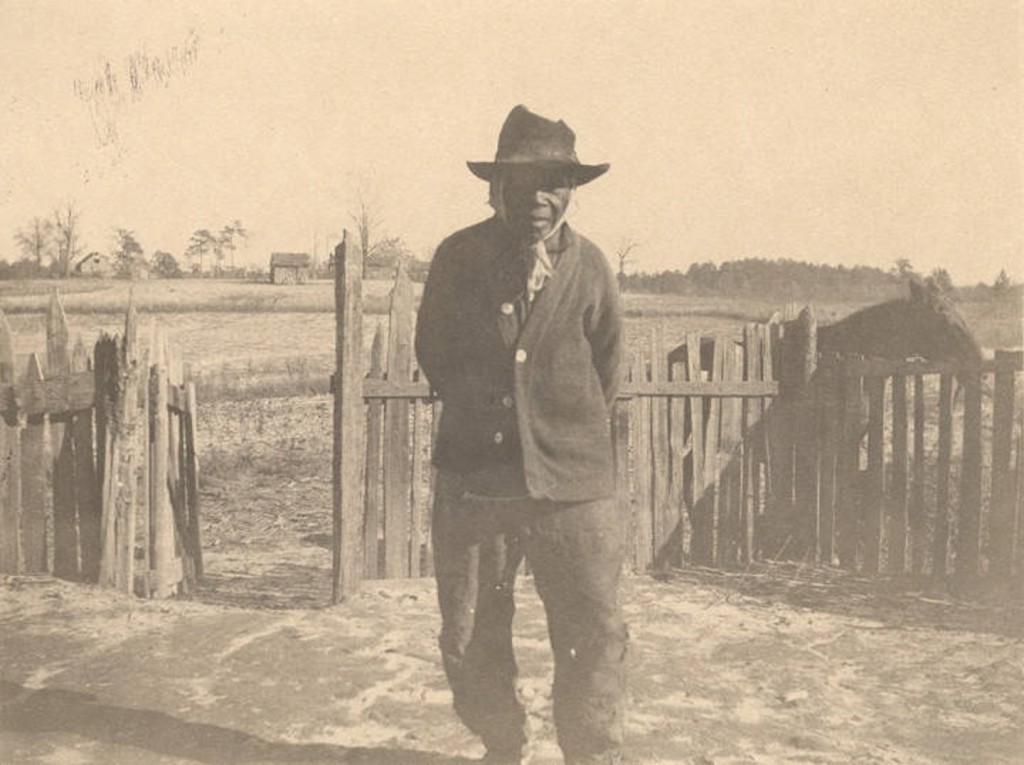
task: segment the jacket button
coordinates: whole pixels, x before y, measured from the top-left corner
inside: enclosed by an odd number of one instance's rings
[[[502,397],[501,403],[504,407],[510,409],[513,407],[514,403],[512,396],[506,395]]]
[[[501,444],[504,439],[503,432],[498,432],[494,434],[493,440],[495,444]]]
[[[520,363],[524,363],[527,358],[527,353],[525,349],[520,348],[516,350],[515,357],[516,362]]]
[[[511,315],[514,311],[514,306],[510,302],[506,302],[501,305],[501,312],[506,315]]]

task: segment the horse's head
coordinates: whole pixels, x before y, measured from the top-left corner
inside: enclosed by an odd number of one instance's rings
[[[900,359],[918,357],[934,361],[960,361],[974,364],[982,359],[981,349],[963,318],[949,299],[942,294],[933,281],[914,278],[909,283],[909,297],[881,303],[861,310],[830,326],[819,328],[819,350],[825,353],[852,353],[873,357]]]
[[[924,280],[914,277],[909,282],[909,297],[907,301],[906,328],[902,334],[912,341],[916,355],[935,361],[947,360],[976,363],[982,360],[981,348],[967,324],[950,299],[942,292],[931,278]]]

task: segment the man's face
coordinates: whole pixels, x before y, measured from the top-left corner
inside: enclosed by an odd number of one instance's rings
[[[572,175],[570,170],[560,168],[524,167],[502,167],[503,194],[506,222],[517,234],[528,241],[537,241],[548,236],[567,208],[571,196],[572,184]]]

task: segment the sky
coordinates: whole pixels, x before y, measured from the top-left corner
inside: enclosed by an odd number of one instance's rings
[[[546,117],[564,119],[574,130],[583,163],[610,162],[610,172],[576,192],[568,220],[613,258],[624,242],[635,243],[627,270],[687,269],[691,263],[757,257],[888,268],[904,257],[923,273],[944,267],[958,284],[990,283],[1001,269],[1024,281],[1024,170],[1021,3],[950,0],[593,2],[353,0],[349,2],[60,2],[0,0],[0,258],[16,259],[15,232],[67,201],[79,209],[86,250],[109,251],[115,228],[131,229],[147,253],[164,249],[180,257],[192,232],[241,220],[252,236],[237,261],[265,266],[271,251],[326,252],[352,223],[361,199],[374,211],[380,233],[401,237],[415,255],[425,256],[449,233],[488,216],[486,185],[468,173],[464,161],[492,159],[501,122],[519,102]]]

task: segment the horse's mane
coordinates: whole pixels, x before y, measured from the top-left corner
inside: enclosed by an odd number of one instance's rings
[[[901,359],[917,357],[933,360],[979,361],[982,356],[980,347],[963,318],[949,299],[944,296],[932,280],[911,279],[909,283],[909,296],[882,302],[859,310],[831,325],[818,327],[818,351],[824,354],[856,354],[873,357]]]

